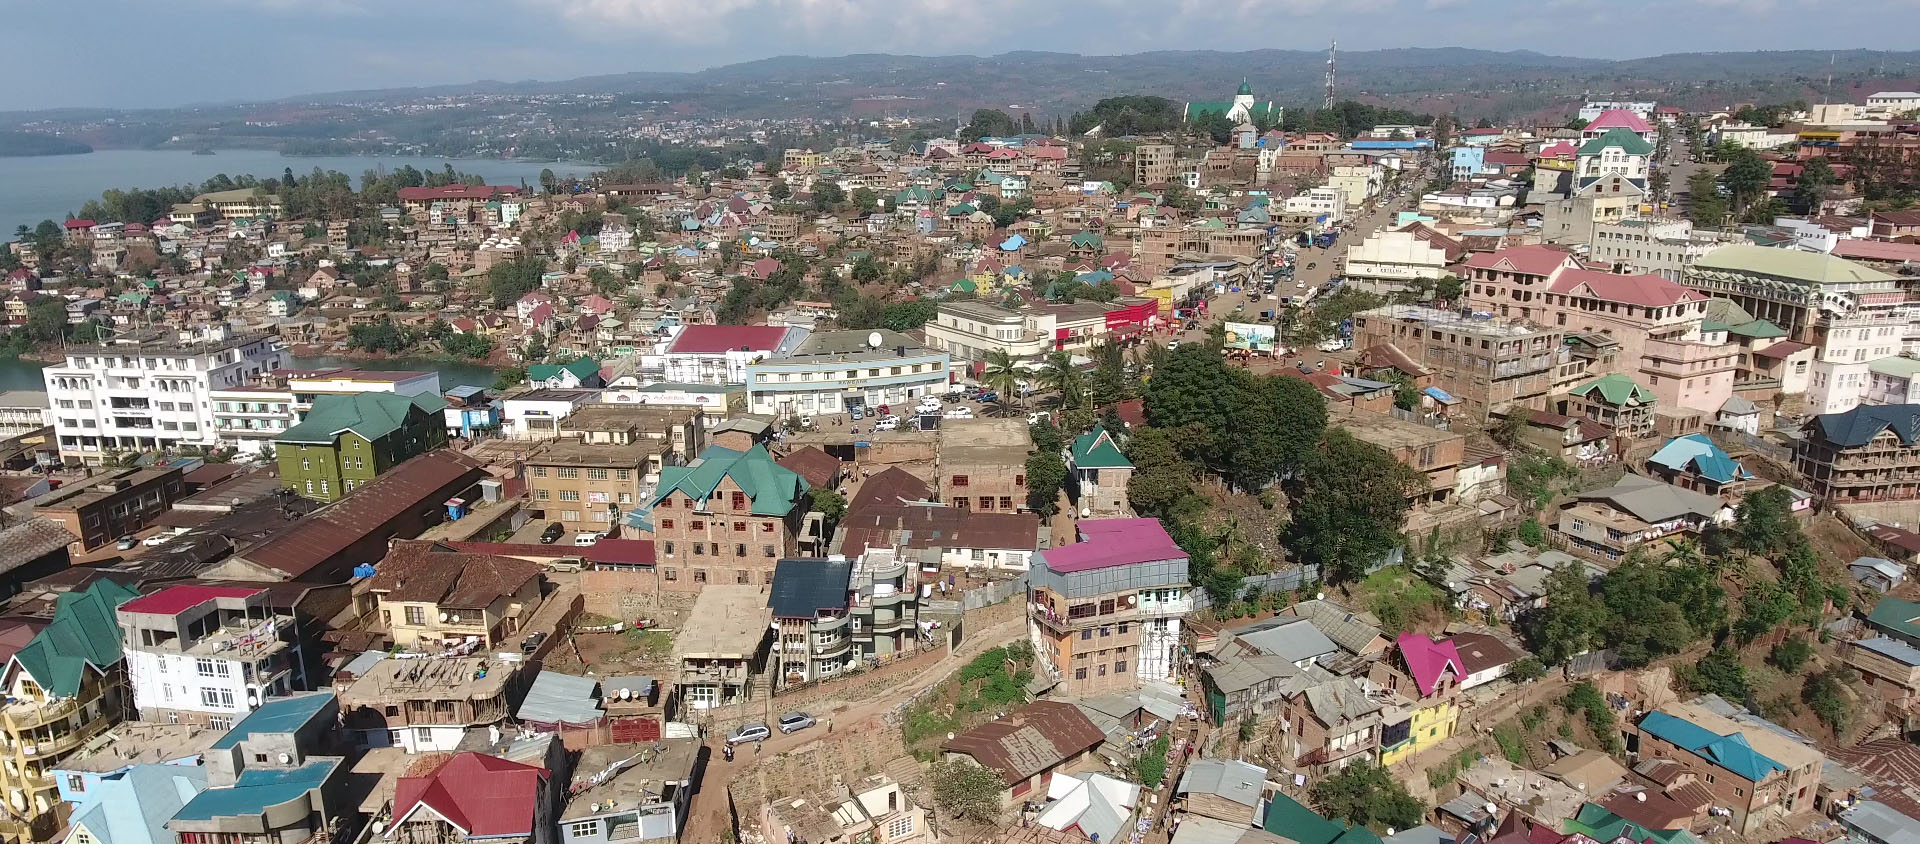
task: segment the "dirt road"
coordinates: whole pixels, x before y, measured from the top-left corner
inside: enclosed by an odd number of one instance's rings
[[[680,839],[691,844],[714,844],[729,839],[730,826],[727,790],[736,777],[749,770],[761,760],[808,745],[826,737],[828,730],[897,730],[895,725],[886,723],[885,716],[906,699],[954,675],[966,663],[986,650],[1017,640],[1025,631],[1024,615],[969,633],[958,649],[911,678],[903,681],[894,694],[833,712],[813,712],[820,726],[787,735],[776,734],[757,748],[749,743],[737,747],[735,761],[727,762],[722,751],[725,735],[707,735],[705,744],[710,755],[702,780],[691,800],[688,820]]]

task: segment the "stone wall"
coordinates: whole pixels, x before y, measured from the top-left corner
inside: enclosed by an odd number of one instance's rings
[[[580,573],[586,612],[625,621],[652,618],[663,625],[677,627],[698,596],[698,585],[687,581],[662,582],[651,572],[589,570]],[[687,588],[675,588],[679,583],[685,583]]]

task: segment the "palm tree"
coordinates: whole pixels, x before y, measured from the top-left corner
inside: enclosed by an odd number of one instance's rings
[[[1070,353],[1062,351],[1056,351],[1047,358],[1045,369],[1040,374],[1040,380],[1048,386],[1058,392],[1061,397],[1061,407],[1065,409],[1078,407],[1085,401],[1084,380],[1082,374],[1073,366]]]
[[[1002,350],[993,350],[988,353],[982,379],[983,386],[1000,394],[1005,402],[1013,399],[1019,371],[1010,353]]]

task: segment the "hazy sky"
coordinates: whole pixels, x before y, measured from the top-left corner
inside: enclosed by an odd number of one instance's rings
[[[862,52],[990,54],[1020,49],[1112,54],[1157,49],[1321,49],[1332,36],[1346,49],[1454,46],[1614,58],[1700,50],[1909,48],[1920,21],[1920,0],[397,0],[94,0],[84,3],[0,0],[7,33],[0,54],[0,109],[72,106],[167,106],[351,89],[503,79],[553,79],[641,70],[689,70],[782,54],[833,55]]]

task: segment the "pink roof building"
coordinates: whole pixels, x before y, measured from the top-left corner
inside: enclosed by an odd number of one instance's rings
[[[1451,639],[1436,640],[1422,634],[1402,633],[1395,642],[1403,661],[1423,697],[1430,697],[1447,691],[1457,684],[1465,674],[1457,651]]]
[[[1648,122],[1631,111],[1621,109],[1605,110],[1582,130],[1582,140],[1589,140],[1605,134],[1609,129],[1624,128],[1650,141],[1654,131]]]

